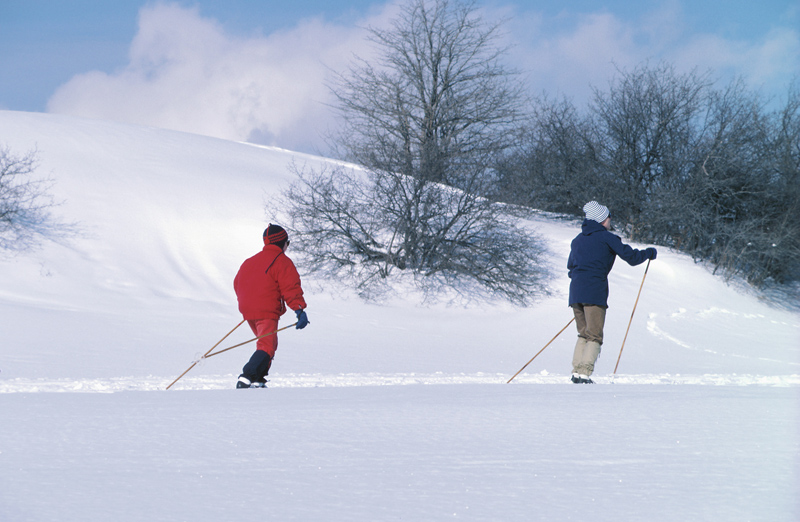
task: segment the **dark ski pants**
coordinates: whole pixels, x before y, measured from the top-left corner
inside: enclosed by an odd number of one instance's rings
[[[271,357],[264,351],[260,350],[256,350],[253,354],[248,362],[243,368],[241,376],[245,377],[252,382],[261,382],[268,374],[269,369],[271,365]]]

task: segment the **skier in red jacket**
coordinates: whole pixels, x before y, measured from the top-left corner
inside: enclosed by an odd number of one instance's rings
[[[287,306],[296,312],[297,318],[296,329],[301,329],[309,324],[305,309],[307,305],[304,299],[299,275],[292,260],[286,256],[285,251],[289,244],[288,235],[284,229],[277,225],[269,224],[263,235],[264,245],[262,251],[244,261],[234,280],[234,287],[238,301],[239,310],[258,339],[255,352],[245,366],[237,382],[236,388],[265,387],[265,377],[268,373],[278,345],[277,334],[262,336],[277,331],[280,316],[286,312]]]

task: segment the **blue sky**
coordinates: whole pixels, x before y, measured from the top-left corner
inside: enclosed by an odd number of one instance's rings
[[[137,123],[311,151],[319,142],[319,132],[331,123],[325,79],[330,70],[344,69],[354,53],[369,56],[363,26],[384,27],[394,11],[391,3],[365,0],[298,0],[290,2],[243,0],[157,2],[138,0],[0,0],[0,109],[63,113]],[[669,0],[654,2],[568,0],[554,1],[477,1],[486,19],[508,18],[507,39],[514,47],[507,60],[524,74],[531,91],[569,96],[579,102],[588,100],[592,86],[605,86],[618,68],[630,68],[646,60],[668,60],[681,71],[710,69],[723,79],[739,74],[767,95],[780,96],[800,69],[800,0]]]
[[[0,0],[0,70],[8,71],[17,81],[0,83],[0,107],[16,110],[45,111],[48,96],[75,74],[97,69],[109,72],[126,64],[130,44],[137,31],[138,12],[141,8],[158,3],[145,0]],[[339,23],[352,24],[376,2],[368,0],[352,0],[345,2],[325,0],[271,1],[257,0],[190,1],[166,2],[189,7],[198,6],[201,15],[215,19],[230,33],[242,35],[267,34],[294,26],[303,18],[322,17]]]

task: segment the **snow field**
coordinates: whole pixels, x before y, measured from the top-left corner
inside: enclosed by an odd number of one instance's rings
[[[3,487],[0,491],[0,508],[5,520],[160,521],[232,520],[240,516],[262,520],[654,520],[787,520],[797,511],[798,397],[796,388],[679,386],[580,386],[463,384],[419,386],[380,386],[208,391],[35,394],[0,394]]]

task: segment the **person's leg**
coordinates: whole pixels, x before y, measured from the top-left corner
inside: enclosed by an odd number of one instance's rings
[[[256,372],[256,377],[254,382],[257,382],[262,384],[266,384],[266,376],[267,376],[272,363],[272,358],[267,356],[258,366]]]
[[[586,323],[585,332],[586,343],[583,352],[583,356],[579,365],[579,369],[578,373],[587,378],[592,375],[596,361],[601,352],[601,347],[603,340],[603,333],[606,311],[605,307],[593,305],[586,305],[583,310]]]
[[[572,365],[573,369],[572,382],[578,382],[578,375],[581,369],[580,367],[584,357],[584,352],[586,345],[585,333],[587,324],[583,305],[579,304],[574,304],[572,307],[578,332],[578,338],[574,349]]]
[[[250,387],[251,384],[260,382],[263,378],[261,370],[269,365],[271,359],[268,353],[265,351],[257,349],[252,355],[248,362],[243,367],[242,373],[239,377],[239,381],[243,385],[238,387]]]
[[[274,319],[260,319],[258,320],[248,320],[249,325],[258,339],[255,351],[248,362],[243,368],[236,387],[249,387],[251,383],[264,383],[272,362],[278,344],[276,331],[277,329],[278,321]]]
[[[602,306],[592,305],[585,305],[583,309],[585,320],[585,326],[584,335],[589,342],[596,342],[602,345],[603,341],[603,332],[606,313],[606,308]]]
[[[575,304],[571,305],[575,318],[576,325],[579,337],[584,337],[585,339],[587,325],[585,313],[584,309],[584,305],[580,304]]]

